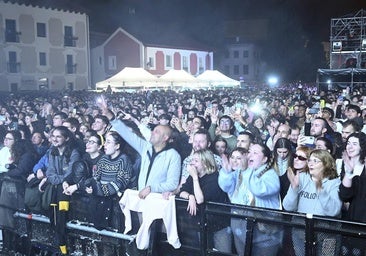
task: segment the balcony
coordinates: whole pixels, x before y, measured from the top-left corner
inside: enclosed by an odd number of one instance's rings
[[[65,68],[66,70],[66,74],[76,74],[76,70],[77,64],[66,64]]]
[[[78,37],[70,36],[65,36],[64,39],[64,46],[71,47],[76,47],[76,42],[78,39]]]
[[[21,65],[20,62],[8,62],[7,65],[7,72],[12,73],[20,73],[20,69]]]
[[[6,31],[5,34],[5,41],[8,42],[14,42],[18,43],[19,41],[19,37],[21,34],[21,32],[11,31]]]

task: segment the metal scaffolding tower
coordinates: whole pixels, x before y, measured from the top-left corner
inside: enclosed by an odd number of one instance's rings
[[[331,19],[330,48],[330,69],[351,68],[366,68],[366,10],[363,9],[354,14],[347,15],[343,17]]]

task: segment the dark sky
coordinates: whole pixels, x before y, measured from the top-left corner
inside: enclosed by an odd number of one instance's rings
[[[136,30],[142,33],[154,35],[165,33],[169,36],[174,36],[178,34],[186,35],[211,47],[219,49],[223,43],[221,35],[223,22],[229,20],[264,18],[270,21],[268,40],[261,43],[264,48],[263,57],[267,64],[268,69],[278,72],[285,80],[301,80],[314,81],[316,68],[327,68],[320,43],[322,41],[329,41],[330,25],[330,19],[357,12],[361,9],[366,9],[366,0],[61,0],[19,0],[17,1],[50,6],[62,6],[69,9],[81,10],[89,15],[91,30],[112,33],[119,25],[128,30]],[[128,14],[132,9],[136,11],[134,15]]]

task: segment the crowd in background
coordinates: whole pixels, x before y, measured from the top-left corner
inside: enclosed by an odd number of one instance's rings
[[[18,179],[34,184],[42,193],[49,186],[53,186],[52,203],[58,205],[57,209],[45,207],[54,224],[61,252],[66,254],[65,224],[69,207],[69,198],[74,192],[92,195],[91,208],[103,205],[98,212],[92,210],[88,220],[100,228],[111,226],[123,231],[118,202],[124,190],[129,188],[139,190],[139,196],[143,199],[152,192],[161,193],[165,198],[174,194],[188,200],[188,213],[194,216],[198,214],[197,205],[207,201],[230,203],[314,214],[361,222],[366,220],[364,198],[366,187],[365,159],[366,155],[366,92],[361,88],[347,88],[329,91],[318,91],[316,87],[298,84],[293,84],[274,88],[265,87],[229,88],[211,90],[112,92],[67,92],[63,93],[37,92],[26,94],[4,94],[0,101],[0,175]],[[212,237],[215,248],[225,252],[232,252],[231,238],[239,255],[244,255],[246,221],[234,218],[219,227]],[[257,225],[254,237],[253,255],[277,255],[286,236],[279,228],[268,233],[269,227]],[[304,233],[294,229],[290,235],[295,255],[304,255]],[[362,248],[344,245],[342,249],[345,254],[350,248],[361,252]],[[2,187],[0,201],[6,202],[4,189]]]

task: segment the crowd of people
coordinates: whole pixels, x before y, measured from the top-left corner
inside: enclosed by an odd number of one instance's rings
[[[38,92],[27,94],[7,94],[2,97],[0,103],[0,175],[20,180],[37,188],[42,193],[52,190],[50,200],[43,210],[49,216],[57,234],[57,240],[61,253],[67,254],[66,239],[66,226],[70,197],[75,193],[90,195],[90,208],[88,220],[98,228],[113,227],[120,231],[124,228],[118,201],[126,189],[137,189],[142,200],[152,193],[161,193],[164,199],[174,195],[188,200],[187,213],[193,216],[199,215],[198,205],[208,201],[236,204],[340,218],[361,223],[366,221],[364,198],[366,177],[365,168],[366,146],[366,93],[361,87],[336,91],[317,91],[314,86],[296,85],[276,88],[229,88],[213,90],[117,92],[70,92],[66,93]],[[244,255],[246,223],[244,219],[233,218],[213,234],[213,244],[216,249],[228,253],[235,251],[238,255]],[[286,236],[280,228],[269,233],[259,225],[255,228],[253,240],[253,255],[277,255]],[[294,255],[304,255],[304,233],[294,229],[290,235]],[[342,255],[348,255],[348,250],[363,252],[363,248],[355,248],[352,244],[342,246]],[[9,201],[5,184],[1,186],[0,203]],[[32,205],[26,204],[30,211],[38,211]]]

